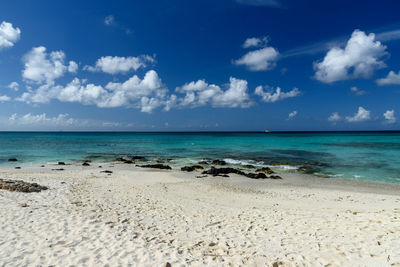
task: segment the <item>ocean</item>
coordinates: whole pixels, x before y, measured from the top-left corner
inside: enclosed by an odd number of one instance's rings
[[[113,161],[116,157],[134,155],[143,156],[151,162],[163,162],[176,168],[190,164],[194,164],[203,159],[214,160],[214,159],[225,160],[229,166],[238,167],[249,164],[256,167],[269,166],[284,172],[300,172],[333,179],[338,177],[343,178],[366,180],[395,183],[400,183],[400,132],[273,132],[269,133],[257,132],[214,132],[166,133],[116,132],[0,132],[0,165],[29,165],[54,163],[61,161],[68,163],[79,163],[86,159],[101,162]],[[8,162],[8,158],[17,158],[18,162],[13,163]]]

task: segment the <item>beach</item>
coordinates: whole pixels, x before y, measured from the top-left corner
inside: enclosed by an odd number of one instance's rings
[[[20,170],[8,165],[0,168],[0,178],[35,182],[50,189],[36,193],[23,193],[0,190],[0,266],[164,266],[168,263],[174,266],[387,266],[400,266],[400,185],[325,178],[289,173],[280,174],[283,180],[265,179],[251,179],[233,174],[228,177],[216,177],[196,178],[200,173],[186,173],[173,170],[144,169],[125,164],[101,164],[103,168],[98,163],[85,167],[74,164],[63,166],[63,171],[51,170],[58,166],[24,166]],[[106,169],[113,173],[103,173]]]

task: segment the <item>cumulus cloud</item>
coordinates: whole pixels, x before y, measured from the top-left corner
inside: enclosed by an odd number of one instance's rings
[[[77,72],[78,68],[78,64],[76,62],[72,61],[70,61],[68,67],[68,72],[75,73]]]
[[[271,103],[286,99],[287,98],[292,98],[300,95],[301,93],[298,88],[294,88],[290,91],[286,92],[283,92],[280,87],[277,87],[274,92],[274,89],[268,86],[262,87],[264,86],[257,86],[255,90],[255,94],[260,96],[262,97],[262,101]],[[264,88],[268,90],[270,91],[264,91]]]
[[[380,59],[387,54],[386,50],[386,46],[382,45],[381,42],[375,40],[375,34],[371,33],[367,36],[363,31],[355,30],[344,48],[335,47],[330,49],[323,60],[314,64],[315,74],[315,78],[320,81],[326,83],[331,83],[337,81],[355,78],[369,78],[375,70],[385,67],[385,63]]]
[[[290,120],[294,118],[297,114],[297,111],[292,111],[292,112],[288,114],[288,120]]]
[[[358,87],[354,86],[350,88],[350,90],[351,94],[352,94],[356,96],[361,96],[366,94],[367,92],[363,90],[360,90]]]
[[[174,95],[172,95],[167,104],[166,108],[168,109],[173,106],[182,107],[189,107],[193,108],[209,104],[214,107],[232,107],[230,108],[238,107],[245,108],[251,106],[252,103],[248,94],[248,86],[247,81],[238,79],[231,77],[226,90],[223,90],[220,86],[213,84],[209,84],[203,80],[194,81],[185,84],[181,87],[176,88],[176,91],[185,94],[183,98],[178,98]]]
[[[252,37],[254,38],[250,38],[246,39],[243,45],[243,48],[260,47],[264,47],[266,46],[268,42],[268,38],[266,37],[256,38],[258,37]]]
[[[370,120],[370,111],[367,110],[362,107],[359,107],[357,113],[354,114],[354,116],[347,116],[346,119],[349,122],[361,122]]]
[[[247,53],[242,57],[239,59],[234,61],[234,64],[238,65],[242,65],[246,66],[249,70],[254,71],[263,71],[273,69],[276,65],[276,61],[277,61],[279,57],[279,53],[275,48],[271,47],[265,47],[258,50],[251,51]]]
[[[15,91],[18,91],[19,89],[19,84],[16,82],[11,82],[7,87]]]
[[[64,63],[65,57],[65,53],[62,51],[55,51],[48,53],[46,52],[46,48],[42,46],[38,46],[40,47],[35,47],[23,57],[24,69],[22,73],[23,78],[28,81],[39,83],[52,83],[56,79],[64,75],[65,71],[75,72],[77,69],[77,65],[75,62],[71,61],[67,67]]]
[[[274,7],[279,8],[283,6],[279,0],[236,0],[237,3],[248,5],[259,6],[263,6]]]
[[[383,115],[385,119],[385,122],[389,124],[392,124],[396,122],[395,111],[393,110],[387,110]]]
[[[329,116],[328,121],[332,122],[336,122],[341,120],[341,118],[338,112],[335,112],[333,113]]]
[[[380,86],[387,85],[399,85],[400,83],[400,70],[397,74],[393,71],[390,71],[386,77],[384,78],[379,79],[376,81],[378,85],[382,85]]]
[[[84,69],[94,72],[97,71],[101,71],[106,73],[111,74],[125,73],[131,70],[137,71],[139,68],[143,68],[147,66],[147,64],[155,63],[154,57],[147,55],[142,55],[137,57],[133,57],[103,56],[97,60],[95,66],[85,66]]]
[[[1,96],[0,97],[0,102],[6,102],[11,100],[11,98],[9,96],[5,95]]]
[[[4,21],[0,24],[0,50],[14,46],[15,43],[20,39],[21,31],[18,27],[14,28],[12,24],[8,22]]]
[[[73,79],[70,83],[65,86],[49,84],[45,84],[39,87],[35,90],[29,90],[21,95],[17,100],[29,103],[46,103],[54,99],[64,102],[75,102],[87,105],[95,105],[102,108],[121,107],[123,106],[140,108],[144,112],[150,112],[155,108],[161,105],[166,96],[167,90],[161,81],[158,75],[154,70],[149,70],[142,79],[135,75],[123,83],[110,82],[104,87],[100,85],[91,84],[87,84],[85,80],[81,80],[77,78]]]

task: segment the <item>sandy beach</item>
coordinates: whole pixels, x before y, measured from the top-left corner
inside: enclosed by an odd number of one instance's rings
[[[30,166],[17,170],[7,167],[0,168],[0,178],[21,180],[38,183],[50,189],[37,193],[23,193],[0,190],[0,266],[165,266],[168,262],[173,266],[385,266],[400,266],[400,186],[396,185],[328,179],[282,173],[283,180],[255,180],[235,175],[228,178],[221,177],[195,178],[198,174],[173,171],[145,170],[126,165],[105,166],[101,169],[93,164],[89,167],[69,165],[64,167],[65,171],[52,171],[53,166],[40,167]],[[112,170],[112,174],[101,173],[102,170]]]

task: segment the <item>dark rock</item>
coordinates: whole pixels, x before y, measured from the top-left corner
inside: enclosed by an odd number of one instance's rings
[[[107,170],[102,171],[100,172],[103,173],[111,174],[114,172]]]
[[[58,162],[58,165],[67,165],[63,162]]]
[[[207,165],[210,163],[206,161],[199,161],[198,164]]]
[[[167,261],[164,267],[172,267],[172,265],[168,262]]]
[[[45,167],[45,165],[41,165],[40,167]]]
[[[233,173],[241,175],[245,175],[245,173],[237,169],[231,168],[217,168],[211,167],[210,169],[202,172],[202,174],[209,174],[215,176],[223,174],[228,174]]]
[[[169,170],[172,169],[170,166],[161,164],[147,164],[145,165],[136,165],[136,166],[144,168],[152,168],[161,169],[165,169]]]
[[[190,172],[200,169],[205,169],[202,166],[198,165],[195,165],[191,166],[185,166],[181,168],[181,171],[185,171]]]
[[[15,158],[9,158],[8,161],[10,162],[14,162],[19,161]]]
[[[82,162],[84,162],[89,163],[93,161],[87,159]]]
[[[125,161],[125,159],[121,157],[119,157],[114,160],[116,161]]]
[[[253,179],[264,179],[269,178],[263,173],[249,173],[245,175],[247,177]]]
[[[36,183],[32,183],[26,182],[19,180],[10,180],[0,179],[0,189],[2,189],[12,191],[28,193],[33,192],[39,192],[43,190],[47,190],[48,188],[44,186],[39,185]]]
[[[318,172],[318,170],[319,169],[308,166],[302,166],[298,168],[298,171],[306,174],[315,174],[313,173]]]
[[[64,171],[64,169],[62,168],[58,168],[54,169],[50,169],[53,171]]]
[[[247,164],[242,166],[245,168],[251,169],[256,167],[250,164]]]
[[[90,166],[90,164],[86,162],[85,162],[81,165],[84,166]]]
[[[198,178],[205,178],[209,176],[207,175],[201,175],[197,176],[194,177]]]
[[[272,175],[267,178],[271,179],[282,179],[282,177],[277,175]]]
[[[260,168],[256,170],[256,172],[260,172],[269,174],[273,174],[274,172],[273,170],[268,167],[262,167],[264,168]]]
[[[212,163],[214,165],[226,165],[226,162],[222,160],[213,160]]]
[[[131,160],[127,160],[123,161],[125,164],[133,164],[133,161]]]
[[[131,160],[144,160],[147,159],[143,156],[131,156]]]
[[[14,168],[16,169],[20,169],[22,168],[18,166],[16,167]]]

